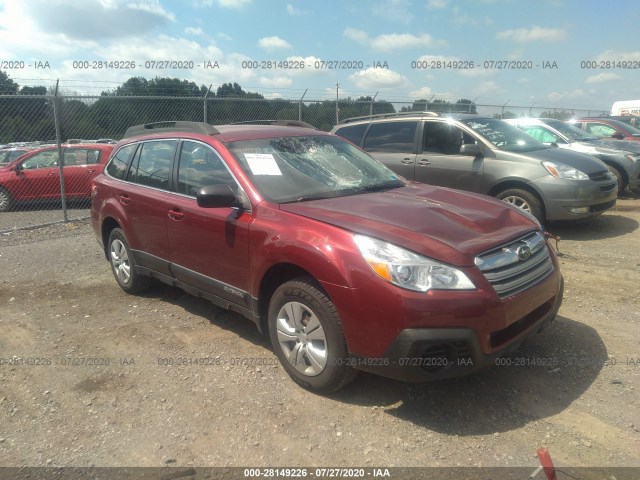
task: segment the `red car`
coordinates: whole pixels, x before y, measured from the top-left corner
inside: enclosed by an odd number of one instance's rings
[[[594,136],[600,138],[609,138],[617,140],[636,141],[640,141],[640,129],[622,121],[606,117],[594,117],[590,118],[580,118],[567,121],[569,123],[590,133]]]
[[[31,150],[10,163],[0,166],[0,211],[9,211],[16,203],[30,201],[57,200],[61,198],[59,157],[57,146],[49,146]],[[62,145],[65,197],[71,200],[90,198],[91,182],[95,176],[101,173],[114,145],[102,144],[76,144],[72,145]]]
[[[129,293],[141,293],[154,278],[242,314],[270,335],[274,351],[290,377],[305,388],[325,392],[339,390],[361,369],[408,381],[425,381],[467,374],[494,363],[553,320],[561,304],[563,283],[556,257],[536,219],[520,209],[480,194],[408,182],[344,139],[329,133],[303,127],[242,125],[213,126],[188,122],[167,122],[130,128],[116,147],[104,172],[93,180],[91,223],[120,288]]]

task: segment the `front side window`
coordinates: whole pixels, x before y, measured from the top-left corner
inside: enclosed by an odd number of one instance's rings
[[[457,127],[448,123],[442,122],[431,122],[429,121],[424,123],[423,143],[422,148],[423,152],[436,153],[440,153],[450,155],[456,155],[460,153],[460,147],[464,144],[475,144],[475,139],[468,134]]]
[[[607,125],[596,123],[587,122],[587,131],[598,137],[611,137],[616,131],[615,129]]]
[[[120,148],[111,159],[106,168],[107,173],[114,178],[124,180],[126,176],[129,159],[135,150],[138,144],[135,143],[127,145]]]
[[[177,140],[163,140],[161,141],[149,141],[142,144],[133,162],[127,178],[128,180],[141,185],[167,190],[169,186],[169,180],[171,168],[177,144]]]
[[[402,187],[406,184],[392,171],[340,137],[331,135],[312,135],[297,137],[282,137],[229,142],[226,146],[264,197],[275,203],[282,203],[343,196]]]
[[[224,184],[235,185],[235,181],[218,155],[209,147],[199,143],[188,141],[184,141],[182,147],[179,162],[177,192],[187,195],[195,196],[200,188],[220,184]]]
[[[25,169],[48,168],[53,167],[58,165],[58,152],[56,148],[51,150],[43,151],[36,154],[31,157],[23,162],[22,163],[22,168]]]
[[[404,153],[409,153],[413,152],[415,135],[417,126],[417,121],[401,121],[397,122],[391,122],[375,123],[371,125],[365,139],[363,147],[366,151],[375,152]]]

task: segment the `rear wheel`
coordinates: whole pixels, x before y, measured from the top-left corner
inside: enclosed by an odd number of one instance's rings
[[[0,188],[0,212],[5,212],[10,210],[13,204],[13,200],[10,193],[5,189],[1,187]]]
[[[322,290],[310,279],[302,278],[284,283],[274,293],[271,299],[268,313],[270,338],[276,355],[291,378],[300,385],[310,390],[326,393],[336,391],[351,382],[358,373],[348,363],[349,357],[340,318],[334,305]]]
[[[114,228],[111,232],[109,237],[108,244],[109,260],[116,280],[122,289],[126,292],[132,294],[142,293],[149,288],[151,278],[147,276],[141,275],[135,271],[135,264],[124,233],[120,228]]]
[[[533,194],[525,190],[519,189],[509,189],[499,193],[496,197],[497,198],[503,201],[530,213],[541,222],[544,222],[542,205],[539,199]]]

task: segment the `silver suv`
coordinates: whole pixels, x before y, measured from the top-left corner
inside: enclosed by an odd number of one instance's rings
[[[519,128],[546,145],[553,145],[575,151],[592,155],[603,161],[617,180],[619,194],[628,187],[632,190],[640,188],[640,142],[606,139],[600,139],[581,129],[560,120],[547,118],[518,118],[506,120],[506,122]]]
[[[617,182],[603,162],[589,155],[547,146],[513,126],[499,119],[471,114],[450,114],[442,115],[432,112],[407,112],[349,119],[334,127],[331,131],[359,146],[400,175],[419,182],[487,194],[503,200],[527,211],[540,220],[573,220],[595,216],[614,206],[617,198]]]

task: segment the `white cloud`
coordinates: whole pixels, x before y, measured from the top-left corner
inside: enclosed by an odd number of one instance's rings
[[[261,38],[258,42],[258,46],[266,51],[271,52],[278,50],[287,49],[291,48],[291,45],[286,41],[277,36],[272,36],[270,37],[265,37]]]
[[[433,94],[431,88],[427,86],[425,86],[418,89],[410,92],[409,95],[411,98],[418,99],[429,99]]]
[[[391,34],[383,34],[372,38],[364,31],[352,28],[346,28],[343,32],[344,36],[364,46],[368,46],[375,50],[383,52],[389,52],[394,50],[414,48],[421,48],[439,46],[443,46],[447,42],[433,39],[430,34],[424,33],[417,35],[406,33],[399,34],[395,33]]]
[[[105,39],[131,37],[146,33],[175,21],[175,15],[161,6],[158,0],[139,0],[135,2],[128,2],[124,0],[112,0],[108,2],[97,0],[85,0],[81,2],[70,0],[51,0],[47,2],[36,0],[23,0],[19,2],[6,2],[0,26],[15,33],[20,41],[28,34],[23,27],[32,28],[38,36],[61,35],[68,39],[93,42]]]
[[[431,10],[438,9],[442,9],[446,8],[448,4],[448,0],[427,0],[426,4],[426,8]]]
[[[577,89],[563,92],[553,92],[547,95],[547,99],[553,102],[572,100],[589,97],[593,96],[593,90],[586,91],[583,89]]]
[[[287,4],[286,6],[286,10],[289,15],[292,16],[299,16],[303,14],[302,10],[295,7],[291,4]]]
[[[196,28],[192,27],[188,27],[186,28],[185,29],[185,33],[190,35],[199,36],[205,36],[205,34],[202,28],[198,27]]]
[[[394,71],[387,69],[370,67],[370,68],[356,72],[349,76],[349,80],[353,82],[359,89],[370,90],[381,88],[400,88],[408,83],[405,77]]]
[[[381,2],[374,4],[372,8],[372,13],[375,15],[388,21],[393,21],[406,24],[412,23],[413,15],[411,12],[411,3],[407,0],[385,0]]]
[[[589,76],[585,81],[586,84],[601,83],[616,80],[621,78],[620,76],[614,73],[603,72],[595,75]]]
[[[473,96],[477,97],[488,94],[503,94],[504,90],[497,85],[495,81],[485,81],[475,86],[472,90]]]
[[[607,50],[595,57],[595,62],[618,61],[640,61],[640,50],[631,52],[626,52],[610,50]]]
[[[194,4],[198,7],[210,7],[216,5],[223,8],[236,9],[241,9],[252,2],[252,0],[195,0]]]
[[[350,28],[346,28],[343,33],[344,36],[362,45],[368,45],[370,40],[368,34],[364,31],[358,29]]]
[[[414,48],[427,47],[431,47],[435,46],[437,42],[428,34],[424,33],[419,35],[406,33],[402,34],[386,34],[377,36],[370,42],[373,49],[381,51],[390,51],[400,49]]]
[[[496,38],[500,40],[514,41],[520,43],[526,43],[539,41],[546,42],[555,42],[563,40],[568,36],[566,30],[534,26],[530,29],[525,28],[505,30],[496,34]]]
[[[272,77],[260,77],[258,80],[261,86],[271,88],[286,88],[290,86],[293,82],[290,78],[283,76],[276,76]]]

